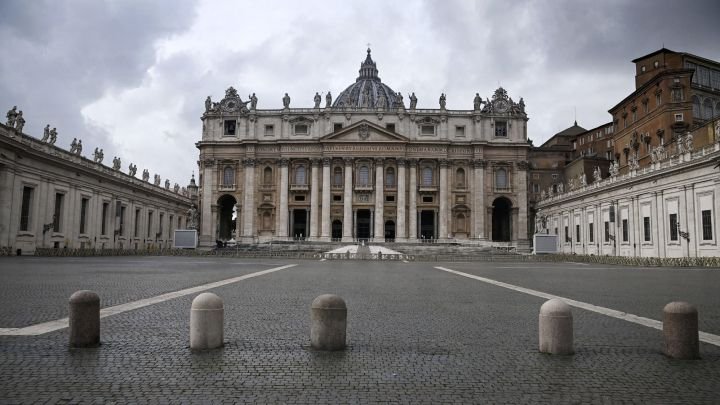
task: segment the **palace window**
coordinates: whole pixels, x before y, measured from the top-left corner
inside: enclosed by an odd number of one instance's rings
[[[677,122],[682,122],[683,120],[683,114],[681,113],[678,113],[674,114],[674,120]]]
[[[465,135],[465,126],[456,126],[455,129],[455,133],[456,137],[464,137]]]
[[[225,120],[224,123],[224,135],[227,136],[234,136],[236,133],[236,121],[234,120]]]
[[[498,137],[507,137],[507,122],[505,121],[495,121],[495,136]]]
[[[507,172],[504,168],[500,168],[496,170],[495,175],[495,184],[496,188],[500,189],[504,189],[508,187]]]
[[[678,221],[677,214],[673,213],[674,214],[669,214],[669,219],[670,225],[669,229],[670,233],[670,240],[673,241],[677,241],[678,239]]]
[[[87,211],[89,203],[89,199],[87,198],[82,198],[81,202],[80,213],[80,226],[79,233],[82,234],[86,234]]]
[[[358,185],[362,186],[366,186],[370,185],[369,176],[369,170],[368,166],[364,165],[363,165],[359,167],[358,172]]]
[[[569,233],[569,228],[566,224],[564,227],[564,230],[565,242],[570,244],[571,240]]]
[[[610,226],[608,221],[604,221],[604,242],[606,242],[606,243],[610,241]]]
[[[266,136],[274,136],[274,125],[265,125],[264,134]]]
[[[433,171],[431,167],[424,167],[422,170],[422,185],[425,186],[432,186],[433,184]]]
[[[386,170],[385,182],[385,186],[388,188],[394,188],[395,186],[395,169],[392,167],[388,167]]]
[[[661,93],[658,93],[654,96],[656,96],[656,108],[660,106],[662,104],[662,100]]]
[[[150,238],[151,236],[152,228],[153,216],[153,212],[151,211],[148,212],[147,223],[147,238]]]
[[[701,213],[702,230],[703,240],[713,240],[712,233],[712,221],[711,210],[702,210]]]
[[[463,168],[458,168],[456,171],[456,187],[459,188],[464,188],[465,186],[465,172]]]
[[[648,242],[651,241],[651,228],[650,217],[645,216],[643,219],[644,240],[644,241]]]
[[[421,135],[429,135],[427,136],[435,135],[435,126],[433,125],[422,125],[421,128]]]
[[[581,239],[581,229],[579,224],[576,224],[576,242],[579,243],[580,243]]]
[[[387,123],[386,126],[386,128],[388,131],[395,132],[395,128],[396,128],[394,123]]]
[[[306,185],[306,170],[304,165],[300,165],[296,167],[295,172],[295,184],[298,185]]]
[[[308,133],[308,129],[309,129],[307,124],[296,124],[294,127],[294,133],[297,135],[307,135]]]
[[[101,235],[106,235],[107,233],[107,226],[109,210],[109,203],[107,202],[103,202],[102,206],[101,227]]]
[[[164,215],[165,214],[161,213],[159,215],[159,224],[158,233],[159,233],[161,238],[165,237],[164,236],[163,232],[164,222]]]
[[[626,219],[622,219],[622,238],[623,242],[627,242],[629,241],[628,226],[628,220]]]
[[[264,171],[263,172],[263,184],[267,185],[271,185],[273,182],[272,168],[270,167],[265,167]]]
[[[338,166],[333,169],[333,185],[336,186],[342,186],[343,184],[343,175],[342,168]]]
[[[136,209],[135,211],[134,230],[134,234],[133,232],[134,237],[138,237],[139,233],[139,226],[141,210],[140,209]]]
[[[594,243],[594,225],[592,222],[588,224],[588,233],[589,243]]]
[[[333,131],[335,132],[339,131],[343,128],[343,124],[341,123],[334,123],[333,126]]]
[[[20,231],[29,231],[30,227],[30,216],[32,201],[33,200],[34,188],[25,186],[23,188],[22,201],[20,221]]]
[[[63,208],[64,194],[60,193],[56,193],[55,198],[55,202],[53,220],[53,232],[62,232],[62,220]]]
[[[228,166],[224,168],[223,173],[223,185],[226,186],[231,186],[235,184],[235,173],[234,168]]]
[[[683,92],[682,88],[676,88],[671,90],[671,98],[672,102],[682,102],[684,98],[683,96]]]
[[[340,194],[334,194],[333,197],[333,201],[338,202],[342,202],[342,195]]]

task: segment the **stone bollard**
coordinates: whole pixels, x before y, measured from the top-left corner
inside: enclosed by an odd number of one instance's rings
[[[327,294],[321,295],[314,299],[311,305],[311,345],[314,349],[332,351],[345,349],[346,343],[346,328],[347,308],[343,299],[336,295]]]
[[[190,327],[190,348],[196,350],[215,349],[223,346],[224,312],[223,302],[221,298],[212,293],[202,293],[194,299],[191,306]]]
[[[686,302],[671,302],[664,307],[663,312],[663,320],[664,352],[667,356],[678,359],[699,359],[699,353],[698,311],[694,306]]]
[[[69,344],[72,347],[97,347],[100,343],[100,299],[97,293],[87,290],[81,290],[72,294],[69,300],[69,327],[70,331]]]
[[[545,353],[563,355],[568,355],[573,354],[573,319],[570,306],[560,299],[551,299],[544,303],[540,308],[539,321],[539,348],[540,352]]]

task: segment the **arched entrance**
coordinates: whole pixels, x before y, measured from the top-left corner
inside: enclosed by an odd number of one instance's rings
[[[389,220],[385,222],[384,231],[385,229],[385,240],[386,242],[390,242],[394,241],[396,233],[395,225],[395,221]]]
[[[504,197],[499,197],[493,201],[492,220],[492,241],[511,241],[511,217],[512,205],[511,201]]]
[[[218,208],[218,234],[217,239],[226,241],[232,238],[232,234],[235,229],[236,219],[235,205],[237,204],[237,200],[232,196],[227,194],[220,197],[217,202]]]
[[[342,237],[342,222],[339,220],[334,220],[331,225],[331,238],[334,239],[341,239]]]

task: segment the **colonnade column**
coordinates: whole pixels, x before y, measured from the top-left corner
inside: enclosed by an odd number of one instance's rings
[[[13,199],[16,195],[14,188],[15,180],[15,169],[7,166],[0,168],[0,218],[20,218],[21,213],[18,211],[16,215],[13,215]],[[0,225],[0,245],[9,246],[13,245],[10,240],[12,235],[16,234],[18,229],[16,224],[6,223]],[[20,207],[22,204],[22,197],[23,187],[19,188],[20,196]],[[16,203],[15,207],[17,211],[18,206]],[[28,231],[32,229],[28,228]]]
[[[322,171],[322,214],[321,237],[322,241],[330,241],[330,222],[331,218],[330,211],[330,174],[331,158],[323,158],[322,163],[323,166]]]
[[[449,238],[448,229],[448,165],[449,163],[447,159],[440,159],[440,173],[439,214],[438,239],[444,239]]]
[[[484,183],[485,175],[484,170],[485,164],[485,160],[476,160],[472,163],[474,164],[473,201],[474,206],[473,210],[474,226],[474,237],[483,240],[487,239],[485,231],[485,218],[486,212],[484,194]]]
[[[352,158],[344,158],[344,186],[343,209],[342,242],[352,242],[353,236],[352,230],[354,225],[353,219],[352,202]]]
[[[406,231],[406,215],[405,211],[406,203],[405,195],[406,167],[406,161],[402,157],[397,159],[398,174],[397,197],[397,220],[396,239],[401,242],[406,240],[407,236]]]
[[[384,172],[383,158],[377,158],[376,161],[375,195],[375,221],[373,237],[380,241],[384,241],[384,184],[383,180]]]
[[[287,237],[288,233],[288,170],[289,160],[286,158],[281,158],[278,162],[280,166],[280,183],[279,211],[277,216],[276,229],[275,235],[278,237],[283,238]]]
[[[309,240],[314,240],[318,235],[318,190],[319,186],[318,171],[318,165],[320,164],[320,160],[314,157],[311,161],[311,177],[310,210],[310,219]],[[325,184],[323,184],[323,190],[326,188]]]
[[[417,159],[410,159],[407,161],[410,173],[409,176],[409,200],[408,205],[409,209],[408,216],[409,225],[408,230],[408,241],[415,241],[417,238],[417,202],[416,198],[417,196]]]
[[[243,162],[245,169],[244,192],[244,204],[243,217],[244,227],[243,236],[248,242],[252,242],[255,235],[254,219],[255,187],[254,181],[255,179],[255,160],[250,158],[243,160]]]
[[[213,167],[215,164],[214,160],[210,159],[203,160],[203,169],[201,186],[202,188],[202,196],[200,204],[201,216],[199,231],[201,242],[204,242],[208,244],[213,244],[212,223],[214,220],[211,210],[212,200]],[[138,236],[146,237],[146,233],[138,233]],[[92,223],[93,227],[96,226],[94,220]],[[96,235],[100,233],[96,230],[94,232]],[[95,208],[95,213],[98,211]],[[138,229],[143,229],[142,226]],[[141,225],[145,222],[144,220]]]
[[[518,203],[518,218],[517,222],[518,226],[517,239],[527,245],[528,234],[527,215],[527,175],[528,163],[525,161],[521,161],[516,164],[517,169],[516,184]]]

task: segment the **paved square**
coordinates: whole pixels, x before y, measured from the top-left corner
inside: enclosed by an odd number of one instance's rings
[[[720,271],[714,270],[680,269],[644,269],[562,263],[420,263],[349,261],[299,261],[158,257],[108,258],[20,258],[1,258],[0,262],[0,403],[59,402],[90,402],[188,403],[211,402],[306,403],[717,403],[720,380],[720,346],[701,342],[701,361],[672,361],[661,354],[661,331],[574,307],[576,355],[568,357],[545,356],[537,351],[538,309],[545,299],[436,269],[441,267],[657,320],[666,302],[682,299],[698,305],[701,331],[720,335]],[[102,318],[101,348],[69,350],[67,328],[32,336],[14,336],[11,331],[67,317],[67,298],[78,289],[93,289],[101,295],[102,308],[134,302],[189,288],[290,265],[296,265],[210,289],[225,300],[225,348],[210,352],[192,353],[189,349],[189,305],[196,294],[185,295]],[[309,304],[323,292],[341,295],[348,304],[348,349],[342,352],[324,353],[309,349]]]

